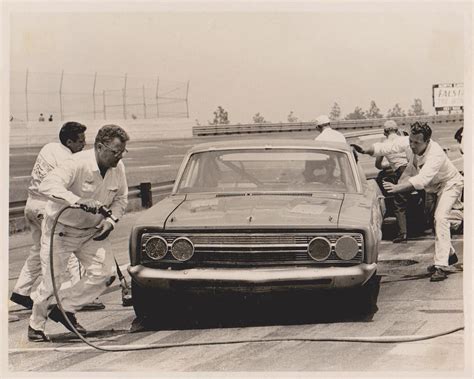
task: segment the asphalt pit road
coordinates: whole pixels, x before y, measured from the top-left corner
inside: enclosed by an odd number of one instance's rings
[[[91,342],[104,341],[114,341],[118,337],[128,334],[130,332],[127,330],[121,330],[109,329],[111,330],[106,330],[88,331],[86,335],[82,336]],[[76,334],[71,332],[66,333],[52,334],[47,334],[53,343],[66,343],[83,342]]]
[[[414,265],[419,263],[418,261],[407,259],[402,259],[398,260],[380,260],[377,262],[383,266],[381,267],[386,266],[390,268],[402,267]]]
[[[419,312],[431,314],[450,314],[455,313],[462,314],[464,310],[460,309],[428,309],[426,310],[419,310]]]

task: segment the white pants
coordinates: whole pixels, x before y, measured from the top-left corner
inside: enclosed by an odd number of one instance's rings
[[[28,197],[24,212],[26,221],[31,231],[33,243],[28,256],[22,268],[18,279],[12,292],[25,296],[30,296],[33,286],[41,274],[40,250],[41,246],[41,227],[46,201]],[[70,285],[77,283],[82,275],[79,263],[75,256],[71,254],[68,264],[68,271],[70,275]],[[69,284],[65,283],[66,287]]]
[[[96,299],[111,283],[116,274],[114,260],[109,239],[95,242],[92,238],[97,231],[95,228],[79,229],[71,227],[58,223],[55,230],[53,245],[54,275],[57,288],[64,279],[67,261],[70,255],[74,253],[85,270],[84,276],[74,285],[69,288],[61,288],[58,296],[65,311],[74,313],[84,305]],[[53,220],[47,217],[43,223],[40,255],[42,271],[42,279],[32,297],[34,303],[29,325],[34,329],[44,331],[48,312],[48,306],[54,298],[50,267],[50,239]]]
[[[435,234],[435,249],[434,264],[438,267],[444,267],[448,266],[449,256],[455,253],[451,243],[450,220],[450,216],[453,205],[458,202],[462,192],[463,184],[454,184],[443,187],[437,195],[437,201],[434,218]]]

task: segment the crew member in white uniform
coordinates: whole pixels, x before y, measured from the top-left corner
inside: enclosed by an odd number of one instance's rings
[[[46,208],[41,245],[42,280],[32,297],[34,302],[28,330],[28,340],[33,341],[49,341],[44,332],[47,318],[61,323],[67,328],[72,330],[56,305],[48,315],[48,306],[54,297],[49,263],[51,231],[55,217],[65,205],[81,205],[94,212],[103,205],[110,209],[115,218],[121,218],[125,211],[127,204],[128,189],[124,166],[121,160],[126,151],[126,143],[129,139],[127,133],[118,125],[105,125],[98,131],[93,149],[76,154],[71,159],[48,174],[41,184],[39,190],[49,198]],[[54,234],[54,254],[55,282],[60,283],[65,270],[67,258],[73,252],[85,269],[85,274],[78,283],[68,289],[59,291],[60,300],[69,320],[79,332],[86,333],[85,329],[76,321],[75,312],[85,304],[91,301],[104,292],[116,276],[114,260],[110,240],[106,239],[115,226],[114,220],[99,213],[95,214],[78,209],[67,209],[60,217]]]
[[[28,256],[22,268],[18,279],[11,295],[10,300],[29,309],[32,309],[32,301],[30,297],[33,285],[41,274],[40,252],[41,242],[41,224],[43,219],[45,207],[48,199],[38,191],[39,186],[46,175],[61,163],[71,158],[72,154],[79,152],[85,147],[85,136],[86,126],[76,122],[67,122],[61,128],[59,134],[60,143],[54,142],[46,144],[40,151],[34,164],[33,169],[31,174],[32,178],[28,190],[28,196],[24,212],[26,221],[31,231],[33,243]],[[68,267],[71,278],[71,283],[77,282],[80,278],[80,269],[79,264],[75,256],[71,256],[70,262]]]
[[[382,170],[387,167],[390,167],[393,173],[386,176],[379,175],[377,178],[377,183],[383,188],[383,179],[388,179],[395,184],[399,183],[400,178],[407,166],[408,162],[407,157],[405,152],[400,152],[377,157],[375,163],[376,168]],[[398,234],[393,240],[394,243],[407,243],[407,231],[406,210],[408,198],[407,199],[408,193],[399,193],[394,195],[394,212],[397,220],[398,228]],[[395,121],[391,120],[387,120],[384,124],[384,134],[386,138],[384,142],[389,141],[393,142],[396,138],[404,138],[399,135],[398,127]],[[385,166],[384,164],[384,157],[389,165]],[[380,172],[383,174],[386,172],[382,171]]]
[[[385,182],[384,186],[388,193],[409,192],[424,189],[428,193],[437,193],[437,200],[435,214],[435,245],[434,266],[429,266],[428,271],[432,272],[431,281],[441,281],[447,278],[448,266],[457,262],[457,257],[451,243],[450,225],[449,216],[454,204],[458,201],[463,189],[463,177],[449,159],[439,144],[431,140],[432,131],[428,124],[416,122],[411,125],[410,136],[381,143],[376,143],[366,151],[361,146],[352,145],[358,152],[378,156],[406,151],[409,163],[404,173],[411,172],[415,173],[405,181],[403,176],[398,184]]]
[[[332,129],[330,125],[331,123],[330,119],[326,115],[322,115],[317,118],[317,130],[321,133],[314,139],[317,141],[325,141],[338,142],[347,143],[346,139],[343,134],[336,130]]]

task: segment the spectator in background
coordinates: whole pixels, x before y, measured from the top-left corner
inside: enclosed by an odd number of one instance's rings
[[[383,186],[383,181],[388,181],[397,184],[407,166],[408,162],[405,152],[398,153],[390,153],[383,156],[376,156],[375,167],[382,171],[378,175],[376,180],[384,195],[388,195]],[[392,243],[407,243],[407,231],[406,210],[408,198],[408,193],[398,193],[394,195],[394,211],[398,226],[398,234]],[[392,120],[387,120],[384,125],[384,133],[386,140],[392,142],[399,138],[404,138],[399,136],[399,131],[396,122]],[[388,164],[384,164],[383,160],[385,158]]]
[[[347,143],[346,139],[342,133],[331,128],[330,124],[331,122],[327,115],[322,115],[317,118],[317,125],[316,129],[321,133],[314,139],[317,141],[325,141],[338,142]]]
[[[51,113],[48,119],[49,122],[52,122],[53,120],[53,116]]]
[[[38,119],[39,122],[44,122],[45,121],[45,117],[44,119],[43,113],[40,113],[40,115]]]

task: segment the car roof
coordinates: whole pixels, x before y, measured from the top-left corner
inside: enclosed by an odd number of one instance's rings
[[[256,148],[319,148],[323,149],[328,148],[343,151],[351,151],[351,147],[347,143],[311,140],[293,139],[240,139],[236,140],[231,140],[211,142],[203,143],[196,145],[188,151],[192,153],[217,150],[233,149]]]

